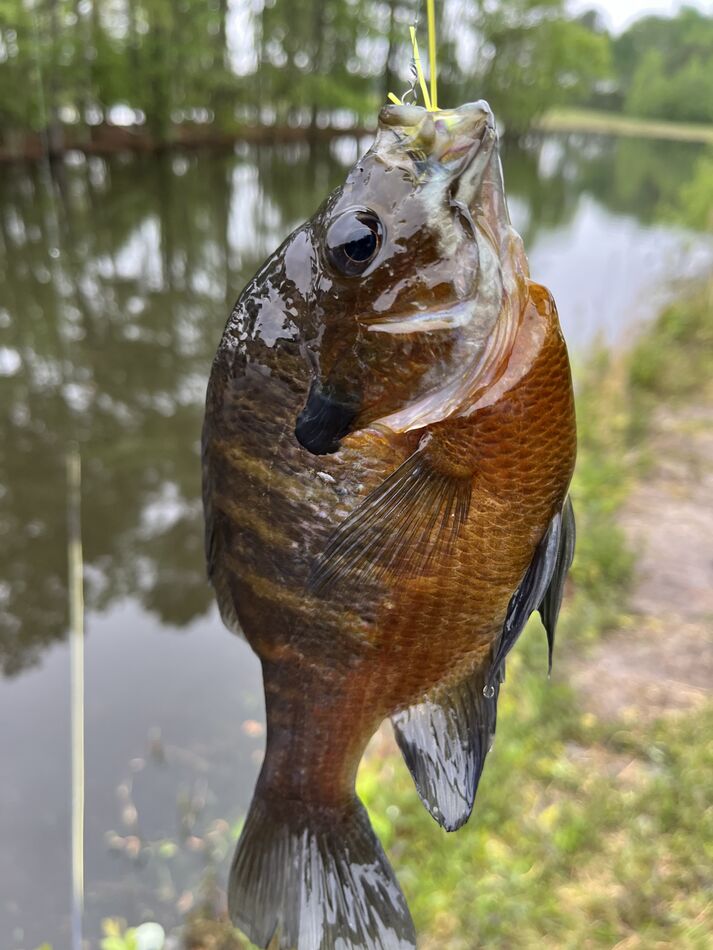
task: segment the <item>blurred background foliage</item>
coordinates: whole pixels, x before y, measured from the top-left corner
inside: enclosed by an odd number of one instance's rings
[[[19,149],[27,131],[46,134],[50,150],[61,150],[65,136],[75,143],[95,140],[105,126],[129,126],[160,144],[194,133],[235,134],[247,125],[326,127],[369,123],[390,90],[400,94],[409,82],[410,49],[407,26],[420,15],[417,0],[293,0],[289,3],[256,0],[232,5],[226,0],[200,2],[157,0],[0,0],[0,139],[5,150]],[[644,16],[619,35],[611,36],[596,11],[570,16],[564,0],[446,0],[438,5],[441,102],[450,104],[483,96],[499,104],[499,117],[510,132],[522,133],[544,112],[563,105],[586,105],[644,117],[701,122],[713,121],[713,18],[693,8],[683,8],[675,18]]]

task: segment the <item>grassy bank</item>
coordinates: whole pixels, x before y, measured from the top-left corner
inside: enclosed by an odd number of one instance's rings
[[[446,835],[425,813],[403,764],[390,745],[376,749],[361,770],[360,787],[393,860],[423,938],[423,950],[530,947],[708,947],[712,922],[706,895],[710,879],[700,841],[713,839],[708,776],[713,765],[713,744],[705,740],[713,728],[713,708],[646,726],[631,720],[601,721],[588,711],[568,684],[573,666],[587,663],[588,649],[611,630],[632,627],[626,604],[633,558],[618,527],[618,509],[646,465],[646,434],[653,407],[661,402],[710,395],[713,312],[709,288],[671,306],[624,360],[597,359],[580,375],[579,398],[580,457],[572,492],[578,518],[579,540],[570,593],[563,613],[553,679],[547,682],[544,634],[534,619],[510,661],[495,745],[490,754],[470,824],[456,834]]]
[[[547,132],[576,132],[637,137],[708,143],[713,143],[713,125],[651,120],[602,111],[583,109],[557,109],[546,113],[534,124],[537,130]]]

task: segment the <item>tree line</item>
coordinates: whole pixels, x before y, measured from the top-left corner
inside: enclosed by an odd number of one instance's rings
[[[50,148],[61,148],[63,134],[76,139],[91,138],[108,125],[130,125],[160,144],[172,141],[180,129],[205,127],[232,135],[247,125],[317,128],[373,123],[375,112],[390,91],[400,95],[409,86],[411,54],[408,26],[418,19],[425,49],[425,4],[415,0],[91,0],[0,0],[0,144],[9,149],[29,133],[46,133]],[[564,0],[442,0],[438,5],[439,102],[447,105],[479,97],[489,98],[506,129],[523,133],[541,113],[556,106],[581,104],[652,117],[691,121],[713,121],[713,17],[686,7],[674,18],[646,16],[613,38],[595,11],[569,17]]]

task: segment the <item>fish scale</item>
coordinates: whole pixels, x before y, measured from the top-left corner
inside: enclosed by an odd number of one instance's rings
[[[400,747],[429,813],[451,830],[467,820],[493,732],[502,666],[528,615],[544,603],[550,643],[573,542],[571,518],[560,517],[574,465],[576,437],[569,362],[552,297],[529,279],[523,248],[507,217],[493,118],[485,102],[446,112],[434,138],[431,118],[417,107],[385,107],[374,145],[312,218],[285,241],[246,288],[231,315],[210,375],[203,438],[203,473],[208,569],[226,625],[243,633],[262,661],[267,721],[266,755],[232,867],[228,891],[231,917],[257,944],[285,950],[406,950],[415,946],[413,923],[396,881],[354,792],[355,775],[365,746],[384,718],[392,717]]]

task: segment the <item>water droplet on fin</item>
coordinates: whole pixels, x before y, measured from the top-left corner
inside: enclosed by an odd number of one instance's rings
[[[490,699],[495,695],[495,687],[491,684],[487,683],[483,688],[483,693],[484,697]]]

